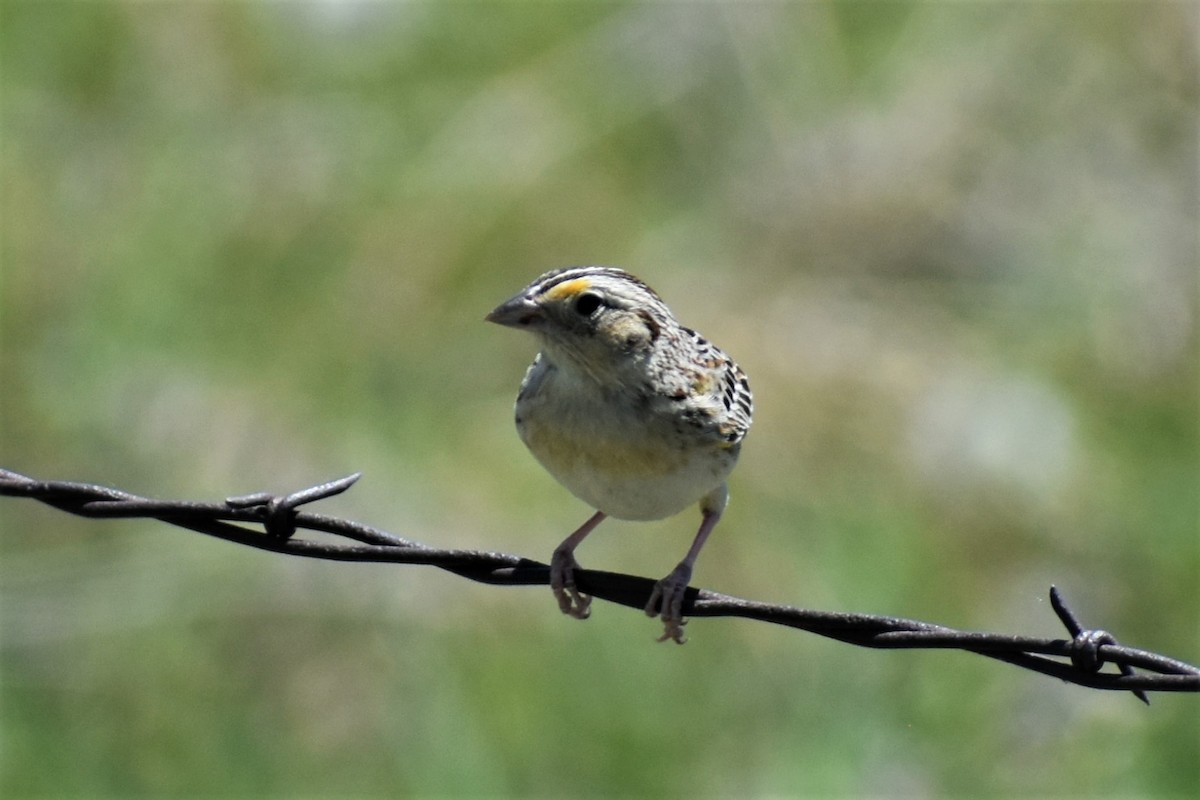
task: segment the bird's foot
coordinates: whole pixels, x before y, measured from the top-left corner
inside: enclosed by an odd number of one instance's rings
[[[560,548],[555,550],[552,556],[550,568],[550,585],[562,613],[581,620],[589,617],[592,598],[579,592],[575,586],[574,571],[578,566],[571,550]]]
[[[647,615],[651,617],[660,616],[664,625],[664,633],[658,638],[659,642],[670,640],[682,645],[687,641],[682,627],[688,622],[682,617],[682,608],[686,592],[692,573],[691,565],[682,561],[671,573],[656,583],[645,609]]]

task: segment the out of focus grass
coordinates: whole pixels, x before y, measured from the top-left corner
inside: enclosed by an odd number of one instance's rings
[[[365,480],[325,508],[436,545],[499,548],[541,557],[589,512],[535,466],[511,430],[510,404],[534,343],[481,322],[484,313],[543,269],[571,263],[620,263],[650,281],[681,316],[733,353],[752,376],[757,410],[726,518],[701,560],[696,583],[757,599],[921,617],[962,627],[1058,635],[1044,592],[1056,581],[1086,619],[1134,645],[1199,659],[1196,12],[1191,4],[917,4],[9,3],[0,10],[3,193],[0,289],[0,465],[40,477],[93,480],[150,495],[205,498],[301,486],[362,468]],[[483,588],[428,569],[310,563],[252,552],[146,522],[83,522],[18,499],[0,501],[0,789],[5,796],[646,795],[1173,796],[1200,786],[1200,717],[1193,697],[1161,695],[1148,710],[1129,697],[1084,691],[959,654],[863,652],[796,633],[735,621],[696,621],[687,648],[656,646],[650,620],[601,604],[586,625],[560,617],[547,593]],[[686,549],[695,518],[608,525],[579,552],[588,566],[662,575]]]

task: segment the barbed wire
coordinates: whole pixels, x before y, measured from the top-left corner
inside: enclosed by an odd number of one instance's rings
[[[64,481],[42,481],[0,468],[0,495],[32,498],[62,511],[88,518],[148,518],[254,548],[304,557],[331,560],[430,565],[484,584],[518,586],[549,584],[549,566],[539,561],[500,552],[434,548],[356,522],[299,510],[300,506],[342,493],[359,480],[360,473],[282,496],[265,492],[228,498],[224,502],[162,501],[99,485]],[[1200,667],[1148,651],[1122,646],[1106,631],[1084,628],[1055,587],[1050,588],[1051,605],[1070,638],[1056,639],[958,630],[942,625],[890,616],[813,610],[758,602],[689,586],[682,611],[689,617],[739,617],[792,627],[857,646],[882,649],[956,649],[984,656],[1089,688],[1129,691],[1148,704],[1147,691],[1200,692]],[[593,570],[575,570],[578,589],[599,599],[643,610],[656,581],[640,576]],[[324,541],[297,535],[302,529],[349,539],[353,544]],[[1117,671],[1104,671],[1105,664],[1113,665]]]

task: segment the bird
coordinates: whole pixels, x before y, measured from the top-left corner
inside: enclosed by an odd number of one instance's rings
[[[562,613],[581,620],[589,617],[592,598],[580,592],[575,584],[576,548],[606,518],[641,521],[665,519],[697,503],[702,519],[690,548],[678,565],[655,585],[645,607],[647,616],[662,618],[663,633],[658,640],[685,643],[683,603],[698,555],[728,504],[727,480],[735,465],[752,420],[753,400],[747,376],[733,359],[695,331],[680,324],[657,293],[636,276],[616,267],[591,265],[551,269],[487,314],[486,321],[533,333],[541,347],[525,374],[514,405],[517,433],[535,458],[560,484],[596,511],[552,552],[549,583]]]

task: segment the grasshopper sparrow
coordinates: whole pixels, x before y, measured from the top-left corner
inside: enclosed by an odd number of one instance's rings
[[[630,520],[651,520],[669,517],[698,501],[703,519],[689,551],[673,571],[656,584],[645,610],[649,616],[660,616],[665,627],[661,640],[684,643],[682,605],[696,558],[728,502],[726,480],[736,462],[752,416],[752,397],[746,376],[731,358],[691,329],[680,325],[658,295],[634,275],[612,267],[584,266],[549,271],[488,314],[487,321],[535,333],[542,348],[526,373],[514,407],[520,437],[547,472],[597,512],[560,544],[551,558],[551,587],[563,613],[582,619],[589,615],[591,598],[578,592],[574,579],[576,546],[607,516]]]

